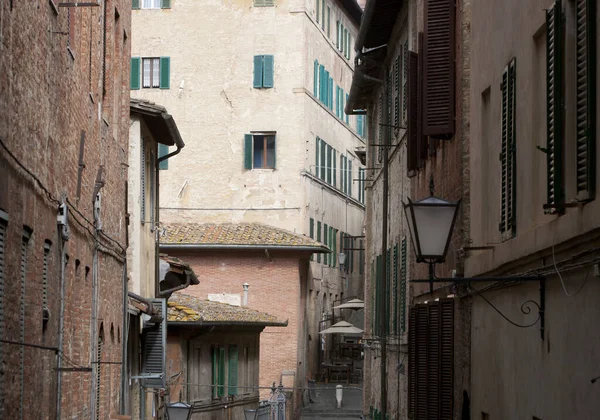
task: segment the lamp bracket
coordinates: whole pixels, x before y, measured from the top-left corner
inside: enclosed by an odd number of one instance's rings
[[[472,277],[439,278],[435,277],[428,279],[415,279],[408,281],[414,283],[443,283],[466,284],[469,290],[478,295],[500,315],[507,321],[513,325],[520,328],[528,328],[533,326],[539,322],[541,339],[544,340],[545,322],[545,299],[546,277],[541,275],[535,275],[531,276],[494,276]],[[509,319],[484,296],[482,291],[476,289],[471,286],[472,283],[491,282],[502,284],[526,281],[539,281],[539,303],[533,300],[528,300],[523,303],[520,308],[521,312],[527,315],[531,313],[532,305],[538,308],[538,316],[535,321],[529,324],[519,324]]]

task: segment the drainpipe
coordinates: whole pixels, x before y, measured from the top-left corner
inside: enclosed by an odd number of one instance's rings
[[[389,303],[386,279],[387,279],[387,264],[388,220],[388,148],[384,146],[379,147],[384,147],[383,156],[382,179],[383,183],[382,216],[382,252],[384,256],[384,260],[381,271],[382,272],[381,291],[383,298],[383,304],[380,309],[380,332],[381,354],[380,362],[381,362],[380,372],[381,376],[381,418],[386,420],[387,408],[387,377],[386,372],[387,364],[386,324],[388,321],[386,316]],[[387,65],[383,65],[384,72],[383,95],[383,110],[382,115],[387,123],[389,119],[388,97],[388,76]],[[385,145],[389,144],[390,134],[390,128],[387,124],[385,127]]]
[[[127,277],[127,261],[125,261],[123,267],[122,284],[123,282],[123,313],[122,326],[121,330],[123,335],[122,339],[121,376],[120,403],[120,413],[125,414],[126,409],[125,392],[128,382],[128,340],[129,336],[128,331],[128,320],[129,316],[128,311],[128,297],[127,290],[128,292]]]
[[[59,228],[59,241],[58,241],[60,248],[60,294],[59,330],[58,333],[59,338],[57,358],[57,389],[56,412],[56,418],[61,419],[62,380],[62,374],[61,370],[62,366],[62,354],[64,334],[63,332],[64,328],[65,294],[65,240],[61,232],[62,228]]]

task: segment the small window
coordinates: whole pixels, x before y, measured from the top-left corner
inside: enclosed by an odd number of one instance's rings
[[[254,0],[254,4],[253,2],[254,7],[273,7],[274,5],[274,0]]]
[[[143,88],[158,88],[160,85],[160,58],[143,58]]]
[[[170,57],[150,57],[148,58],[142,58],[142,88],[155,88],[168,89],[170,86]],[[136,79],[137,77],[138,66],[135,62],[134,58],[132,58],[132,67],[131,88],[135,90],[139,83]]]
[[[275,139],[276,141],[275,134],[247,134],[245,137],[245,169],[275,169],[276,160]]]
[[[142,8],[145,9],[157,9],[161,8],[162,4],[162,0],[142,0]]]
[[[254,57],[254,69],[253,88],[272,88],[274,85],[274,55],[259,55]]]

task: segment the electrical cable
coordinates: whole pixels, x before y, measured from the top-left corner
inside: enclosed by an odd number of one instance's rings
[[[567,290],[565,283],[559,270],[557,266],[555,257],[554,242],[552,245],[552,253],[553,263],[555,271],[559,278],[564,292],[567,296],[572,297],[576,296],[583,288],[586,284],[588,280],[590,271],[593,266],[592,263],[589,267],[586,274],[584,281],[577,291],[573,293],[569,293]]]

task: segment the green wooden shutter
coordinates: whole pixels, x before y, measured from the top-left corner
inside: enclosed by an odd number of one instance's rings
[[[159,143],[158,146],[158,158],[160,158],[169,154],[169,146],[161,143]],[[168,159],[164,160],[159,162],[159,170],[164,170],[168,169]]]
[[[234,345],[229,346],[228,363],[228,395],[237,395],[238,393],[237,387],[238,383],[238,348]]]
[[[336,22],[336,46],[339,50],[340,40],[340,24],[339,20],[337,21]]]
[[[252,169],[253,165],[252,159],[253,149],[253,136],[250,134],[245,134],[244,137],[244,165],[245,169],[249,170]]]
[[[330,91],[329,92],[329,106],[330,110],[333,110],[333,78],[330,77],[330,82],[329,87]]]
[[[595,136],[596,100],[596,0],[577,0],[576,7],[577,22],[576,29],[577,38],[576,49],[577,89],[577,104],[576,108],[577,134],[576,138],[577,150],[576,164],[577,200],[586,201],[595,199],[596,157]]]
[[[515,211],[516,193],[516,159],[515,124],[515,93],[516,71],[516,61],[513,59],[503,72],[501,86],[502,97],[501,110],[501,152],[500,156],[501,164],[501,220],[499,226],[500,232],[510,236],[514,235],[516,227],[516,215]]]
[[[139,90],[141,86],[140,85],[141,73],[140,69],[141,65],[141,57],[131,57],[131,62],[130,85],[130,90]]]
[[[321,242],[321,223],[319,220],[317,223],[317,236],[316,240],[319,242]],[[318,253],[317,256],[317,262],[320,263],[321,261],[321,253]]]
[[[132,9],[135,10],[141,9],[140,8],[140,0],[132,0]]]
[[[277,168],[276,159],[277,161],[277,141],[276,136],[273,136],[273,164],[272,168],[275,169]]]
[[[337,262],[337,251],[338,253],[337,246],[337,234],[338,230],[336,229],[332,229],[332,237],[333,251],[332,266],[336,268]]]
[[[219,348],[218,369],[218,390],[217,394],[220,398],[225,395],[225,348]]]
[[[265,55],[263,59],[263,88],[272,88],[274,85],[274,55]]]
[[[163,9],[167,9],[171,8],[171,0],[161,0],[161,8]]]
[[[393,248],[393,284],[392,289],[393,309],[392,313],[393,325],[392,329],[394,335],[398,333],[398,302],[399,298],[398,293],[398,244],[395,244]]]
[[[547,43],[547,141],[546,149],[547,165],[547,204],[556,205],[564,202],[563,173],[562,169],[563,159],[563,121],[564,116],[563,107],[563,33],[563,19],[561,5],[561,0],[557,0],[553,6],[546,11]],[[562,212],[554,207],[546,211],[551,213]],[[507,117],[511,117],[510,108]]]
[[[327,177],[326,182],[330,184],[331,184],[332,180],[332,175],[331,171],[332,167],[332,148],[329,144],[327,147]]]
[[[352,187],[353,183],[352,174],[352,160],[348,160],[348,190],[347,192],[348,196],[352,197]]]
[[[324,95],[325,90],[324,86],[328,83],[325,79],[325,70],[323,65],[319,65],[319,100],[322,102],[324,102],[325,93]]]
[[[332,154],[332,158],[333,168],[332,173],[333,171],[333,186],[336,187],[337,183],[337,179],[336,174],[337,176],[336,159],[336,151],[337,150],[333,149]]]
[[[318,77],[319,65],[317,60],[315,60],[314,63],[314,76],[313,93],[315,97],[317,97],[318,87]]]
[[[326,1],[324,0],[322,0],[321,15],[321,29],[324,30],[325,28],[325,5]]]
[[[170,57],[160,57],[160,82],[159,87],[162,89],[170,89]]]
[[[253,87],[256,88],[262,88],[263,86],[263,56],[259,55],[255,56],[254,57],[254,68]]]
[[[309,237],[312,239],[314,239],[314,220],[315,219],[311,218],[309,220]],[[310,260],[313,261],[314,259],[314,254],[311,254]]]
[[[325,181],[326,177],[326,147],[327,145],[325,141],[321,140],[321,154],[320,152],[321,158],[321,172],[320,170],[321,177],[320,175],[321,180]]]
[[[212,381],[211,385],[213,385],[213,386],[211,390],[211,395],[213,398],[217,396],[218,372],[218,348],[214,347],[211,349],[212,355]]]
[[[406,330],[406,308],[407,272],[407,238],[403,236],[401,243],[401,250],[400,273],[400,327],[403,334]]]
[[[320,139],[317,135],[315,145],[316,145],[315,150],[315,173],[318,178],[320,174],[319,168],[320,162],[319,156],[320,148]]]
[[[349,115],[347,114],[345,114],[345,120],[346,124],[349,124]],[[349,95],[350,94],[346,94],[345,97],[345,101],[346,105],[348,103]],[[342,113],[344,113],[344,107],[342,107]]]
[[[323,235],[324,245],[329,246],[329,228],[327,224],[324,224]],[[327,254],[324,254],[324,263],[325,265],[329,265],[329,253],[325,253]]]
[[[327,36],[330,37],[330,16],[331,12],[330,11],[330,7],[327,7]]]

